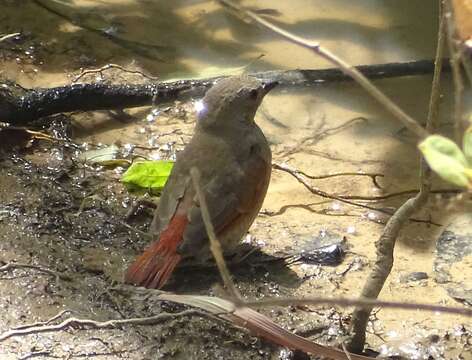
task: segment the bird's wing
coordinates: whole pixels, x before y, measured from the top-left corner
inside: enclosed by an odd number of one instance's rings
[[[248,216],[254,216],[259,210],[266,193],[270,175],[270,164],[260,156],[251,156],[243,165],[237,164],[227,167],[225,172],[212,177],[210,181],[201,185],[209,210],[211,220],[217,235],[221,235],[235,226],[241,226],[241,237],[250,225],[250,223],[245,225],[244,219]],[[179,252],[183,254],[197,254],[203,249],[208,247],[208,240],[199,205],[196,197],[194,203],[187,212],[189,221],[185,230],[183,242],[179,248]]]

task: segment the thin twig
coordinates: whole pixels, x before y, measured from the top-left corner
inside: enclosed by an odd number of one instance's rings
[[[285,165],[286,164],[273,163],[272,166],[275,169],[283,171],[291,175],[296,179],[303,185],[311,192],[316,195],[326,198],[339,201],[350,205],[359,207],[387,214],[388,215],[392,215],[387,210],[381,209],[358,203],[339,197],[336,195],[328,193],[320,189],[316,188],[312,186],[302,177],[300,172]]]
[[[467,317],[472,317],[472,309],[464,307],[450,307],[431,304],[398,302],[390,301],[384,301],[368,298],[360,298],[354,299],[338,297],[337,298],[323,297],[306,297],[302,298],[273,298],[250,301],[245,301],[244,305],[247,306],[256,308],[278,306],[292,306],[315,305],[326,305],[344,307],[350,307],[354,306],[368,309],[375,307],[413,311],[421,310],[431,312],[445,313],[459,315]]]
[[[377,177],[384,177],[384,174],[378,173],[352,172],[346,172],[334,173],[323,175],[311,175],[297,168],[290,168],[284,165],[273,163],[273,167],[279,170],[286,171],[285,168],[290,171],[294,173],[300,174],[310,179],[317,180],[325,179],[333,177],[350,176],[363,176],[370,177],[377,188],[383,188],[378,184]],[[411,189],[380,195],[371,196],[361,195],[342,195],[344,194],[333,195],[339,198],[349,200],[355,200],[376,201],[389,199],[395,197],[414,194],[418,193],[420,189]],[[460,190],[454,189],[440,189],[436,190],[431,190],[431,193],[440,194],[456,194],[460,192]],[[280,169],[280,165],[284,167],[284,169]]]
[[[415,194],[419,192],[419,189],[410,189],[412,190],[407,190],[390,193],[383,195],[372,196],[358,195],[341,195],[343,194],[338,195],[340,198],[352,200],[376,201],[387,200],[396,197]],[[433,194],[457,194],[462,192],[458,189],[439,189],[437,190],[431,190],[430,193]]]
[[[421,140],[430,134],[416,121],[408,115],[389,98],[374,85],[361,73],[352,66],[328,50],[324,48],[317,42],[313,42],[291,33],[277,26],[266,20],[252,11],[242,7],[229,0],[217,0],[224,6],[238,12],[251,19],[255,22],[278,34],[291,42],[310,50],[337,66],[345,73],[350,76],[387,110],[399,120]]]
[[[213,226],[204,194],[200,184],[200,171],[196,168],[192,168],[190,172],[198,199],[203,220],[210,242],[210,248],[223,281],[229,293],[234,299],[235,302],[241,302],[241,296],[233,281],[232,281],[230,273],[225,262],[220,242],[217,238]]]
[[[375,183],[376,187],[379,187],[375,179],[378,177],[384,177],[384,174],[378,173],[353,172],[345,172],[333,173],[322,175],[312,175],[308,174],[302,170],[296,169],[297,172],[303,175],[308,178],[316,180],[322,179],[333,178],[331,177],[352,176],[364,176],[372,178]]]
[[[348,359],[348,360],[352,360],[352,357],[351,357],[349,352],[346,346],[344,340],[341,344],[342,348]]]
[[[408,200],[401,206],[397,210],[387,223],[379,239],[376,243],[377,255],[374,266],[365,283],[361,293],[361,298],[376,299],[379,295],[392,269],[394,260],[394,250],[396,242],[400,232],[410,217],[417,211],[427,203],[431,187],[430,179],[431,171],[423,158],[420,159],[420,172],[419,176],[420,190],[416,196]],[[432,87],[427,122],[427,131],[434,131],[437,121],[440,91],[440,80],[442,61],[442,55],[444,48],[445,17],[440,1],[440,22],[438,34],[435,69],[432,83]],[[348,345],[349,351],[358,352],[362,351],[365,345],[367,324],[372,308],[373,307],[356,307],[353,313],[351,325],[352,329],[352,337]]]
[[[359,207],[385,214],[392,217],[392,212],[384,209],[371,206],[351,201],[343,197],[333,194],[328,193],[320,189],[316,188],[311,185],[295,170],[283,164],[273,163],[272,165],[274,169],[282,170],[290,174],[308,190],[312,193],[318,196],[338,201],[353,206]],[[419,222],[427,222],[432,224],[439,225],[429,221],[421,220],[412,218],[410,221]]]
[[[454,89],[454,134],[455,140],[458,144],[462,144],[462,138],[464,134],[465,128],[463,121],[463,100],[464,84],[462,78],[462,74],[460,65],[461,61],[461,56],[456,44],[456,32],[455,30],[453,13],[451,7],[450,1],[446,1],[447,29],[448,41],[450,56],[450,62],[452,70]]]
[[[13,33],[5,35],[2,35],[0,38],[0,43],[4,41],[8,40],[17,36],[21,35],[21,33],[17,32],[18,33]]]
[[[57,320],[62,317],[66,314],[70,314],[72,311],[67,309],[60,312],[49,319],[45,321],[42,321],[31,324],[26,324],[18,326],[12,329],[13,330],[19,330],[24,329],[41,326],[47,325]]]
[[[85,69],[80,72],[80,74],[75,77],[71,82],[75,83],[83,77],[88,74],[101,73],[107,70],[114,69],[112,68],[118,69],[126,73],[135,74],[142,76],[144,78],[155,81],[159,80],[159,78],[148,75],[138,70],[132,70],[124,68],[124,67],[117,64],[110,63],[96,69]]]
[[[162,293],[156,297],[162,300],[175,302],[203,309],[221,317],[237,325],[247,329],[254,334],[274,343],[292,349],[296,349],[319,356],[330,359],[339,360],[347,360],[348,358],[344,352],[334,348],[317,344],[286,330],[273,321],[271,319],[244,305],[244,303],[237,305],[229,300],[215,297],[192,295],[181,295],[166,293]],[[370,358],[354,354],[350,354],[353,360],[369,360]]]
[[[194,309],[190,309],[175,313],[167,313],[159,314],[154,316],[139,318],[120,319],[104,321],[97,321],[90,319],[69,318],[58,324],[42,326],[35,326],[19,329],[7,331],[0,335],[0,342],[15,336],[22,336],[41,333],[60,331],[68,328],[80,326],[96,329],[103,329],[116,328],[125,325],[155,325],[174,318],[184,316],[196,316],[208,317],[208,314],[199,310]]]

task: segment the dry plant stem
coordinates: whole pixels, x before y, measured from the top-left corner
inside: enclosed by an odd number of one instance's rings
[[[150,80],[157,81],[159,77],[153,77],[146,74],[140,71],[136,70],[130,70],[123,67],[117,64],[110,63],[96,69],[90,69],[82,70],[79,75],[76,76],[71,82],[75,83],[79,80],[86,75],[91,74],[99,73],[101,75],[103,71],[105,71],[113,68],[118,69],[126,73],[132,74],[136,74],[142,76],[142,77]]]
[[[254,334],[281,346],[302,351],[329,359],[340,360],[344,360],[348,359],[347,355],[342,351],[326,346],[320,345],[290,332],[284,329],[267,317],[244,305],[244,303],[237,305],[230,301],[225,299],[207,296],[189,295],[179,295],[167,293],[162,293],[156,298],[159,300],[165,300],[200,308],[227,320],[241,327],[248,329]],[[372,359],[367,357],[353,354],[349,354],[353,360],[367,360]]]
[[[390,273],[393,266],[395,244],[401,230],[410,217],[427,202],[431,188],[430,179],[431,171],[422,157],[420,164],[420,191],[415,197],[408,200],[402,205],[388,221],[379,239],[376,243],[377,253],[377,257],[372,270],[361,292],[361,297],[368,299],[376,299],[380,293]],[[442,56],[444,49],[445,16],[440,4],[440,20],[436,56],[435,69],[433,77],[432,86],[427,122],[427,130],[433,132],[437,121],[439,102],[440,79],[442,63]],[[366,330],[372,307],[357,307],[354,311],[352,317],[352,336],[348,346],[349,350],[355,352],[361,352],[365,346],[366,334]]]
[[[366,298],[361,298],[355,299],[338,297],[334,298],[314,297],[307,297],[303,298],[278,298],[249,301],[245,301],[245,305],[249,307],[258,308],[276,306],[290,306],[317,305],[324,305],[344,307],[350,307],[354,306],[368,309],[373,307],[377,307],[391,309],[398,309],[412,311],[418,311],[418,310],[459,315],[467,317],[472,317],[472,309],[464,307],[453,307],[430,304],[397,302],[391,301],[384,301]]]
[[[341,343],[342,348],[348,359],[348,360],[352,360],[352,357],[351,357],[349,352],[348,351],[346,346],[344,342]]]
[[[367,298],[377,298],[381,291],[386,280],[389,275],[393,265],[393,253],[397,237],[404,224],[426,201],[428,197],[427,193],[420,192],[416,197],[408,200],[402,205],[388,221],[379,239],[376,243],[377,253],[377,257],[372,270],[362,290],[361,296]],[[350,351],[359,352],[363,350],[365,342],[365,332],[369,317],[372,308],[366,308],[362,307],[354,310],[352,317],[352,338],[349,347]]]
[[[27,327],[8,331],[0,335],[0,342],[4,341],[15,336],[22,336],[41,333],[59,331],[69,328],[78,326],[96,329],[105,329],[116,328],[125,325],[154,325],[182,316],[196,316],[208,317],[208,314],[199,310],[194,309],[190,309],[177,313],[165,313],[149,317],[111,320],[101,322],[90,319],[69,318],[58,324],[52,325],[44,325]]]
[[[21,35],[21,33],[17,32],[19,33],[13,33],[1,36],[0,38],[0,42],[2,42],[8,40],[17,36]]]
[[[241,296],[239,292],[232,281],[230,273],[225,262],[221,245],[216,236],[207,205],[200,183],[200,171],[196,168],[192,168],[190,171],[193,183],[199,202],[203,220],[210,242],[210,248],[218,268],[220,274],[228,292],[235,302],[238,303],[241,301]]]
[[[353,195],[337,195],[339,198],[351,200],[376,201],[378,201],[390,199],[396,197],[408,195],[412,195],[417,193],[420,191],[417,189],[412,189],[410,190],[406,190],[392,193],[388,193],[384,195],[373,196]],[[457,194],[461,192],[461,190],[455,189],[440,189],[436,190],[431,190],[430,193],[439,194]]]
[[[31,324],[26,324],[18,326],[12,329],[13,330],[17,330],[35,327],[47,325],[54,321],[58,320],[60,318],[64,316],[62,315],[68,314],[72,312],[71,310],[63,310],[54,316],[49,319],[45,321],[38,322]]]
[[[218,0],[221,4],[239,13],[290,41],[298,45],[306,48],[314,52],[331,63],[337,66],[345,73],[350,76],[387,110],[399,120],[421,140],[430,134],[416,121],[408,115],[374,85],[368,79],[352,66],[326,49],[320,46],[319,42],[312,42],[305,39],[280,28],[253,12],[243,8],[229,0]]]
[[[450,56],[450,62],[452,70],[454,89],[454,123],[455,121],[454,134],[455,140],[458,144],[462,144],[462,138],[466,128],[465,122],[463,118],[463,99],[464,85],[461,71],[460,62],[461,56],[458,48],[454,23],[452,7],[450,1],[446,1],[447,32],[448,36],[448,41]]]

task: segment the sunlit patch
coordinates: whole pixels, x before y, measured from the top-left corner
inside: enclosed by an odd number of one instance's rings
[[[150,153],[149,158],[152,160],[160,160],[162,158],[159,152],[160,151],[154,151]]]
[[[340,211],[341,209],[341,204],[338,202],[333,202],[331,205],[332,210],[336,211]]]
[[[199,100],[194,103],[194,107],[197,114],[197,115],[201,115],[206,109],[206,106],[203,100]]]
[[[132,151],[132,150],[134,147],[134,145],[129,143],[127,143],[123,145],[124,149],[127,151]]]
[[[349,225],[346,229],[346,231],[348,234],[352,234],[352,235],[356,234],[356,230],[355,226],[350,225],[350,227]]]

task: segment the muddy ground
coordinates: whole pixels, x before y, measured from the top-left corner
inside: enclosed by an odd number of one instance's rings
[[[2,147],[0,158],[0,265],[15,263],[35,266],[0,272],[0,329],[2,333],[19,326],[44,321],[65,310],[64,318],[71,316],[101,320],[130,318],[183,310],[181,305],[146,301],[131,289],[120,291],[125,266],[149,243],[145,234],[152,216],[151,209],[142,209],[127,221],[126,214],[138,197],[129,194],[119,180],[124,170],[83,163],[83,153],[115,144],[119,150],[117,158],[171,158],[189,142],[195,118],[192,101],[128,110],[127,114],[104,112],[57,115],[31,127],[67,141],[37,141]],[[246,298],[297,296],[358,296],[375,258],[375,243],[390,213],[408,198],[401,194],[382,200],[358,200],[380,211],[353,206],[314,195],[288,173],[274,169],[267,199],[245,242],[260,250],[244,264],[231,267],[238,288]],[[341,172],[381,174],[376,185],[369,176],[351,175],[306,181],[328,193],[369,197],[417,189],[418,156],[413,137],[353,84],[345,83],[303,88],[281,88],[266,98],[256,118],[271,144],[274,160],[315,176]],[[175,319],[156,326],[130,326],[109,330],[64,329],[59,331],[13,337],[0,343],[0,359],[54,358],[147,359],[304,359],[303,355],[291,353],[226,324],[195,316]],[[20,12],[12,1],[0,1],[4,11],[2,33],[15,32],[22,23],[25,35],[1,46],[3,80],[14,80],[27,87],[68,83],[81,69],[115,61],[147,73],[171,74],[204,61],[166,50],[160,53],[167,60],[162,62],[138,51],[141,47],[123,47],[25,1]],[[472,282],[470,267],[472,257],[470,213],[457,207],[450,186],[435,179],[434,187],[437,191],[423,211],[407,224],[396,248],[394,270],[380,296],[384,300],[413,301],[455,306],[470,306]],[[382,309],[374,312],[368,331],[368,347],[385,355],[399,355],[413,359],[471,359],[472,320],[458,316]],[[145,40],[152,40],[138,24],[145,17],[128,15],[143,11],[140,5],[168,20],[161,28],[170,28],[172,21],[186,25],[189,31],[156,40],[193,46],[202,50],[212,36],[218,38],[205,49],[220,67],[224,61],[214,54],[224,53],[228,60],[243,51],[247,55],[238,66],[247,64],[252,55],[258,55],[258,47],[223,41],[220,33],[202,33],[206,37],[195,43],[189,34],[203,14],[198,5],[182,2],[178,11],[170,11],[165,5],[126,3],[113,17],[113,25]],[[307,306],[260,310],[287,329],[321,343],[339,344],[348,333],[351,309]],[[413,116],[425,119],[431,76],[400,78],[375,82]],[[182,268],[165,289],[181,293],[215,294],[219,276],[214,268]],[[289,264],[277,258],[310,253],[321,244],[342,243],[346,254],[334,265],[318,265],[305,258]],[[112,71],[102,74],[92,74],[81,80],[126,83],[150,81],[138,75]],[[268,55],[258,67],[279,68],[288,55],[285,42],[276,42],[276,54]],[[441,132],[450,129],[450,80],[444,76]],[[404,18],[388,37],[406,38],[408,32],[418,36],[431,29],[405,30]],[[407,42],[416,57],[427,56],[435,48],[425,41],[417,47]],[[96,14],[92,5],[110,11],[105,2],[78,1],[88,14]],[[244,26],[231,35],[248,39],[256,36]],[[261,48],[276,40],[258,33]],[[309,63],[304,53],[293,67]],[[221,13],[206,10],[218,24]],[[378,58],[359,58],[355,62],[383,61]],[[422,10],[418,2],[412,2],[414,11]]]

